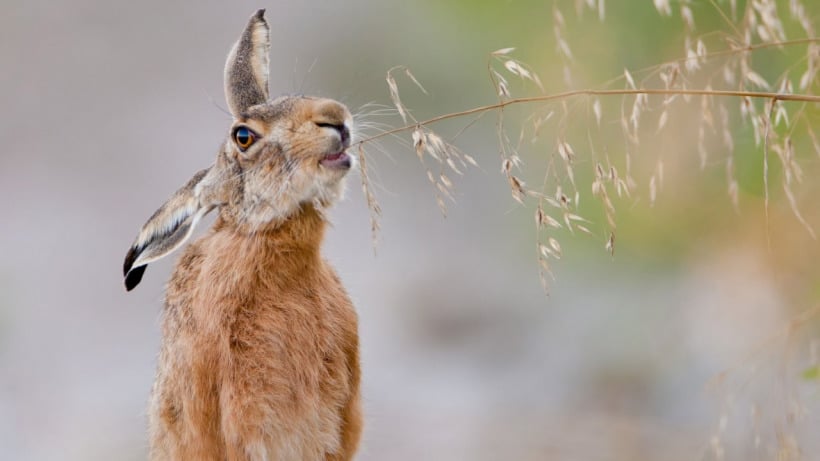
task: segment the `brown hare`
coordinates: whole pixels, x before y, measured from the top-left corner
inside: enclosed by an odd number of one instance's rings
[[[343,179],[355,160],[344,151],[350,146],[351,114],[345,106],[333,100],[291,95],[269,100],[268,79],[269,29],[262,10],[256,12],[228,57],[225,72],[225,93],[234,121],[213,165],[199,172],[147,220],[124,260],[125,287],[130,291],[140,282],[147,264],[166,256],[185,242],[200,219],[211,210],[219,210],[213,229],[184,250],[168,283],[162,326],[162,343],[150,406],[150,456],[152,460],[350,460],[355,454],[361,433],[360,378],[356,313],[334,270],[319,256],[326,222],[322,211],[340,197]]]

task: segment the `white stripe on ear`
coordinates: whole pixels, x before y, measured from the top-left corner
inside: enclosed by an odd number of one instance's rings
[[[201,218],[214,208],[214,205],[204,204],[200,200],[203,181],[212,168],[208,168],[200,171],[184,186],[180,189],[147,220],[126,256],[123,267],[126,289],[129,291],[139,284],[146,268],[147,264],[162,258],[181,246],[190,236]]]

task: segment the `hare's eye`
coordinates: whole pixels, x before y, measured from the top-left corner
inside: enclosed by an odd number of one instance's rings
[[[255,142],[256,138],[256,134],[252,131],[246,127],[242,126],[236,128],[233,135],[234,140],[238,146],[243,151],[249,147]]]

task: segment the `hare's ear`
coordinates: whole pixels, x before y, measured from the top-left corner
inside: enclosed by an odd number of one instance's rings
[[[265,9],[259,9],[250,19],[243,33],[232,49],[227,60],[225,70],[225,92],[228,105],[233,115],[237,117],[249,107],[266,102],[269,97],[268,85],[270,40],[268,24],[264,18]]]
[[[215,207],[215,205],[202,202],[203,190],[212,167],[200,171],[184,186],[180,189],[147,220],[126,256],[123,268],[126,289],[130,291],[140,282],[148,263],[152,262],[166,256],[185,242],[200,219]]]

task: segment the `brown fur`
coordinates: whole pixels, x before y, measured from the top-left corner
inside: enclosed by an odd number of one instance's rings
[[[220,213],[211,231],[183,251],[168,285],[162,328],[163,339],[149,413],[152,460],[252,461],[271,460],[349,460],[355,455],[362,428],[357,326],[355,311],[336,273],[319,255],[326,222],[322,211],[341,195],[343,179],[353,159],[341,154],[349,147],[352,118],[347,108],[334,100],[306,97],[283,97],[270,101],[259,99],[267,94],[267,66],[268,28],[261,11],[253,15],[226,64],[226,92],[235,121],[230,133],[239,127],[253,130],[256,141],[243,151],[230,134],[222,145],[212,166],[199,172],[147,221],[125,258],[124,271],[128,290],[139,284],[148,263],[167,255],[185,242],[201,216],[216,208]]]
[[[229,223],[221,219],[210,233],[186,249],[168,286],[163,332],[164,340],[151,406],[152,458],[181,460],[350,459],[355,452],[362,424],[359,397],[359,370],[356,314],[336,274],[318,255],[325,222],[311,205],[281,225],[256,232],[254,236],[244,235]]]

